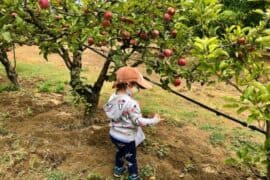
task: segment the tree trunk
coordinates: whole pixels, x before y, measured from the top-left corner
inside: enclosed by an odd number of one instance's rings
[[[266,122],[267,131],[266,129],[266,134],[265,147],[267,159],[267,179],[270,180],[270,122],[268,119]]]
[[[12,65],[9,60],[6,52],[0,52],[0,61],[5,68],[6,73],[8,78],[16,88],[19,88],[18,77],[18,76],[15,69]]]
[[[67,51],[68,50],[66,50],[62,48],[59,52],[60,55],[63,59],[66,65],[70,71],[70,83],[69,83],[75,93],[76,92],[80,97],[84,98],[85,102],[85,116],[84,125],[89,125],[93,123],[98,106],[100,95],[101,90],[105,81],[107,78],[107,72],[109,68],[112,58],[112,53],[109,53],[109,54],[105,63],[102,68],[97,80],[93,86],[86,84],[82,83],[80,75],[81,75],[82,62],[82,56],[81,52],[77,52],[73,53],[73,57],[72,62]]]
[[[91,96],[88,96],[86,100],[88,104],[91,104],[91,106],[87,106],[85,114],[86,115],[86,119],[91,119],[95,118],[95,113],[97,112],[99,100],[100,98],[100,93],[105,82],[107,78],[107,72],[108,70],[112,59],[110,58],[112,57],[109,53],[109,55],[105,62],[97,80],[94,85],[92,89],[93,92],[92,92]],[[99,121],[98,119],[97,121]]]

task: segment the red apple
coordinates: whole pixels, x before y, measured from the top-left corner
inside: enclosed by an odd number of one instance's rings
[[[158,30],[154,30],[150,33],[152,33],[152,36],[155,40],[155,38],[159,37],[160,33]]]
[[[131,35],[130,32],[129,32],[125,30],[121,32],[121,35],[123,39],[129,39]]]
[[[111,20],[113,15],[111,11],[106,11],[103,16],[105,20]]]
[[[171,7],[170,6],[167,10],[167,13],[172,16],[175,14],[175,8]]]
[[[238,39],[237,42],[239,45],[245,45],[246,43],[246,39],[243,37],[242,37]]]
[[[130,45],[136,46],[137,44],[137,40],[135,39],[131,39],[130,41]]]
[[[180,86],[181,84],[181,80],[179,79],[175,79],[173,84],[175,85],[173,86]]]
[[[169,49],[165,49],[163,52],[164,56],[168,58],[169,57],[172,55],[172,51]]]
[[[41,9],[48,9],[50,5],[50,1],[48,0],[39,0],[38,2]]]
[[[181,66],[185,66],[186,64],[186,59],[184,58],[180,58],[178,61],[178,65]]]
[[[166,13],[165,13],[163,17],[165,21],[169,22],[170,20],[171,22],[172,16],[170,14]]]
[[[176,38],[177,34],[177,30],[174,29],[171,33],[171,36],[174,38]]]
[[[102,22],[102,26],[105,27],[109,27],[111,24],[112,23],[108,20],[103,20]]]
[[[88,45],[90,46],[94,44],[94,40],[91,36],[89,39],[88,37]]]

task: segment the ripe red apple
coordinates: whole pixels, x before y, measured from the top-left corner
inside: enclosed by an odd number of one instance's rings
[[[175,79],[174,82],[174,86],[180,86],[181,84],[181,80],[179,79]]]
[[[155,38],[159,37],[160,33],[158,30],[154,30],[150,33],[152,33],[152,36],[155,40]]]
[[[185,66],[187,61],[186,60],[185,58],[180,58],[178,61],[178,65],[181,66]]]
[[[91,36],[89,39],[88,37],[88,45],[90,46],[94,44],[94,40]]]
[[[109,27],[111,24],[112,23],[108,20],[103,20],[102,22],[102,26],[105,27]]]
[[[174,38],[176,38],[177,34],[177,30],[174,29],[171,33],[171,36]]]
[[[172,18],[170,14],[166,13],[165,13],[163,17],[165,21],[169,22],[169,20],[170,22]]]
[[[163,52],[164,56],[168,58],[169,57],[172,55],[172,51],[169,49],[165,49]]]
[[[106,11],[103,16],[105,20],[111,20],[113,15],[111,11]]]
[[[48,9],[50,5],[50,1],[48,0],[39,0],[38,2],[41,9]]]
[[[171,7],[170,6],[167,10],[167,13],[172,16],[175,14],[175,8]]]
[[[246,43],[246,39],[243,37],[242,37],[238,39],[237,42],[239,45],[245,45]]]

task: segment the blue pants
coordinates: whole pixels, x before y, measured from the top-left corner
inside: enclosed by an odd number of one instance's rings
[[[116,167],[123,167],[124,163],[124,160],[126,160],[128,164],[128,171],[130,176],[133,175],[138,175],[138,169],[136,155],[136,148],[135,141],[130,142],[128,143],[122,142],[116,139],[111,136],[112,137],[110,137],[113,144],[117,147],[117,151],[115,159],[115,163]]]

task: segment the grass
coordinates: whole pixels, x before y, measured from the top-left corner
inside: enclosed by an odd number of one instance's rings
[[[64,180],[68,179],[68,175],[65,173],[61,171],[55,170],[51,171],[48,171],[46,174],[46,180]]]
[[[66,69],[56,68],[54,64],[48,63],[38,64],[18,63],[17,66],[17,71],[20,77],[21,76],[27,78],[36,77],[40,77],[56,81],[67,81],[69,76],[68,75],[68,71],[64,70]]]
[[[101,175],[97,173],[92,172],[90,173],[89,173],[86,179],[87,180],[102,180],[103,179]]]
[[[8,135],[9,131],[8,133],[8,130],[2,127],[0,127],[0,137],[1,135],[4,136]]]
[[[65,86],[64,82],[60,81],[57,81],[47,80],[43,82],[39,84],[38,84],[37,88],[39,93],[40,92],[51,93],[51,92],[56,93],[64,93],[65,90]]]

